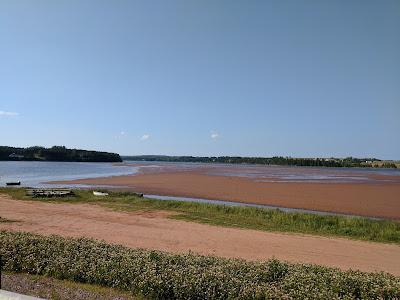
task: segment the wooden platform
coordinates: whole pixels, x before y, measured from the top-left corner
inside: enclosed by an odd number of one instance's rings
[[[48,189],[42,189],[36,188],[38,189],[27,189],[26,191],[26,195],[34,197],[58,197],[73,196],[74,194],[72,190],[68,189],[60,189],[56,188]]]

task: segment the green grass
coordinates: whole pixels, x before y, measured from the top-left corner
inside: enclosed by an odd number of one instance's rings
[[[120,289],[151,299],[400,299],[400,278],[386,273],[369,273],[357,271],[342,271],[338,269],[308,264],[293,264],[272,259],[266,262],[249,262],[238,259],[228,259],[190,254],[171,254],[163,252],[129,248],[105,243],[83,238],[76,239],[54,236],[46,237],[34,234],[0,231],[0,253],[3,259],[3,269],[8,271],[42,275],[62,279]]]
[[[400,222],[387,220],[375,220],[357,217],[333,216],[326,216],[294,212],[283,212],[276,209],[268,209],[249,207],[232,207],[221,205],[173,201],[156,200],[137,197],[131,193],[117,192],[110,192],[110,196],[100,198],[93,195],[91,191],[83,190],[75,190],[75,196],[64,198],[32,198],[25,195],[25,190],[20,188],[2,188],[0,193],[6,193],[17,199],[33,200],[50,202],[95,203],[115,210],[130,211],[141,211],[160,210],[176,212],[169,217],[171,218],[220,226],[244,228],[266,231],[300,233],[327,236],[335,236],[368,241],[400,244]]]

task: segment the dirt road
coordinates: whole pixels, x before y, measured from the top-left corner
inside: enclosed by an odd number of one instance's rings
[[[0,194],[0,217],[18,221],[9,223],[0,223],[0,229],[19,231],[28,231],[46,235],[55,234],[72,237],[88,237],[128,246],[162,250],[173,252],[184,252],[191,251],[202,254],[208,254],[225,257],[236,257],[252,260],[263,260],[273,257],[294,262],[305,262],[337,267],[344,269],[359,269],[363,271],[385,271],[400,276],[400,246],[395,245],[355,241],[338,238],[329,238],[304,235],[273,233],[212,226],[168,219],[168,212],[155,212],[137,213],[117,212],[99,206],[86,204],[55,204],[31,201],[23,201],[13,200],[8,196]]]

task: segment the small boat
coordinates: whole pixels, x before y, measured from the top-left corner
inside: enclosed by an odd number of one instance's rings
[[[6,185],[9,186],[18,186],[22,183],[19,181],[15,182],[6,182]]]
[[[93,191],[93,195],[98,196],[107,196],[110,194],[103,192]]]

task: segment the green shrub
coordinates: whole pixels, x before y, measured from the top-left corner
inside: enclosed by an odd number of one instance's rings
[[[116,245],[111,245],[84,238],[76,239],[55,236],[45,237],[28,233],[15,233],[0,230],[0,252],[3,258],[3,269],[10,271],[44,275],[62,279],[67,279],[85,283],[95,284],[122,289],[154,299],[400,299],[400,279],[389,274],[381,273],[366,273],[355,271],[346,271],[314,265],[298,264],[291,264],[273,259],[266,262],[248,262],[236,259],[226,259],[190,254],[175,255],[162,252],[128,248]]]

